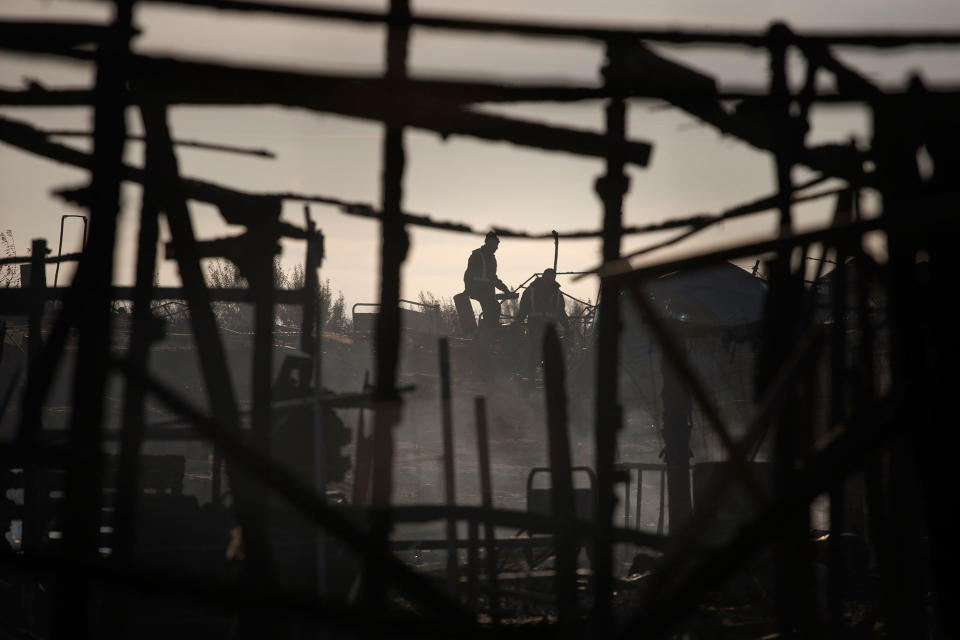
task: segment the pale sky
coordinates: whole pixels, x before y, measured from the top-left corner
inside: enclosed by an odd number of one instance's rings
[[[447,138],[407,128],[403,209],[481,227],[496,225],[542,231],[599,227],[603,210],[592,184],[603,171],[603,161],[457,137]],[[281,108],[190,108],[172,110],[173,137],[269,149],[277,154],[276,160],[178,148],[182,174],[250,191],[299,191],[380,205],[381,125],[371,122]],[[764,28],[777,19],[796,29],[960,29],[960,4],[954,1],[846,0],[792,2],[655,0],[651,1],[496,0],[476,5],[443,0],[412,0],[413,12],[450,13],[599,25]],[[134,19],[142,34],[133,42],[136,52],[290,69],[376,74],[383,71],[384,28],[146,5],[139,7]],[[630,189],[625,204],[625,224],[645,224],[692,213],[713,212],[772,193],[775,181],[771,156],[753,150],[658,102],[632,101],[628,116],[628,135],[655,145],[648,168],[630,168]],[[559,81],[598,85],[603,48],[572,41],[483,36],[415,29],[411,41],[410,72],[420,77]],[[55,251],[61,214],[82,212],[49,196],[53,189],[83,184],[86,175],[0,144],[0,229],[12,229],[20,254],[26,254],[31,238],[44,237]],[[334,208],[311,205],[312,215],[326,236],[327,257],[321,275],[346,295],[348,304],[378,299],[378,223],[346,217]],[[448,298],[462,289],[462,273],[468,253],[482,242],[476,237],[415,229],[404,273],[404,297],[414,298],[421,289]],[[883,86],[904,86],[909,72],[918,70],[927,81],[955,84],[960,78],[960,49],[947,50],[921,48],[878,53],[851,49],[837,52],[843,59]],[[767,86],[766,58],[759,54],[731,49],[660,47],[662,53],[715,76],[721,86]],[[92,85],[92,69],[86,64],[0,53],[0,87],[21,89],[29,78],[50,87]],[[109,19],[110,7],[102,3],[61,0],[1,0],[0,19]],[[534,104],[486,107],[499,113],[601,132],[602,103],[592,102],[570,105]],[[553,243],[505,239],[498,254],[501,278],[513,286],[552,263]],[[656,259],[757,238],[773,232],[776,217],[771,214],[731,223],[652,257]],[[867,113],[830,106],[814,111],[812,142],[845,142],[854,136],[864,146],[869,136]],[[77,108],[40,109],[2,108],[0,114],[48,128],[90,129],[90,112]],[[127,188],[117,259],[118,283],[131,283],[133,271],[139,188]],[[560,271],[576,270],[597,264],[599,242],[566,240],[560,246]],[[225,227],[212,207],[192,206],[199,236],[214,237],[238,231]],[[797,207],[797,228],[806,229],[825,223],[833,202]],[[566,291],[581,297],[595,297],[597,281],[560,279]],[[65,235],[64,252],[79,248],[80,226],[73,220]],[[302,223],[302,203],[290,202],[284,213],[291,222]],[[284,262],[289,266],[303,257],[300,246],[285,246]],[[160,275],[164,284],[178,282],[172,263],[165,262]],[[141,162],[142,145],[128,144],[128,161]],[[654,236],[624,241],[625,251],[660,238]],[[140,131],[139,114],[133,109],[128,114],[131,130]],[[351,6],[382,8],[385,2],[351,2]],[[89,149],[84,142],[68,137],[61,142]]]

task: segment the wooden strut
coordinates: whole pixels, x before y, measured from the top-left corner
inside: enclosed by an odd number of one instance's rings
[[[548,450],[550,463],[552,516],[556,524],[554,539],[556,551],[556,583],[557,615],[561,636],[567,638],[579,637],[580,611],[577,594],[576,574],[578,546],[570,528],[563,525],[563,520],[576,515],[571,466],[571,453],[567,421],[567,402],[564,375],[564,364],[560,344],[554,327],[550,323],[544,333],[542,348],[544,367],[547,420]]]
[[[724,447],[738,479],[744,486],[757,506],[763,505],[767,501],[767,497],[745,464],[744,454],[733,439],[728,428],[706,389],[690,365],[682,348],[636,282],[631,282],[626,285],[631,299],[635,303],[640,314],[651,329],[661,348],[678,375],[689,388],[691,393],[700,405],[708,420],[707,424],[714,430]]]
[[[90,586],[104,584],[110,588],[148,598],[152,597],[186,599],[218,609],[241,609],[287,614],[320,621],[325,627],[362,633],[367,631],[400,633],[419,638],[450,638],[450,628],[444,619],[431,621],[383,612],[375,617],[360,609],[325,600],[280,586],[242,585],[235,581],[185,573],[181,570],[140,565],[127,567],[101,559],[82,563],[45,554],[22,554],[0,553],[0,566],[18,573],[53,578],[69,575],[79,575]],[[478,629],[465,637],[473,638],[494,635]]]
[[[290,192],[274,193],[249,193],[194,179],[182,179],[189,198],[216,205],[226,217],[239,202],[245,200],[272,199],[297,200],[335,206],[348,215],[378,219],[382,218],[382,213],[370,204],[311,194]],[[49,141],[45,133],[23,123],[0,117],[0,138],[7,143],[57,161],[80,167],[89,167],[89,156],[77,150]],[[623,235],[653,233],[674,228],[693,227],[694,232],[726,219],[766,211],[777,206],[777,196],[773,195],[730,208],[718,214],[700,213],[651,224],[623,228]],[[427,215],[405,212],[403,216],[405,224],[483,236],[489,229],[475,229],[469,225],[459,222],[436,220]],[[494,227],[499,236],[521,239],[553,239],[553,232],[531,232],[500,227]],[[578,239],[602,237],[602,230],[573,230],[556,234],[559,238]],[[126,166],[124,173],[125,179],[142,183],[144,179],[142,170]],[[793,202],[798,203],[812,199],[834,195],[836,191],[831,191],[797,197]],[[820,176],[797,186],[798,190],[809,188],[826,180],[827,176]],[[287,237],[302,237],[303,231],[290,226],[282,226]],[[62,257],[48,257],[47,262],[75,260],[80,254],[69,254]],[[0,258],[0,265],[29,260],[29,258]],[[650,250],[646,249],[623,257],[631,257]],[[60,192],[65,198],[71,194]]]
[[[845,433],[821,450],[809,453],[794,485],[779,501],[770,503],[736,534],[733,539],[719,548],[707,550],[693,566],[674,578],[674,584],[668,588],[651,591],[640,607],[625,620],[615,637],[624,640],[642,633],[651,637],[661,637],[674,627],[708,590],[716,586],[733,571],[786,531],[787,516],[796,510],[807,509],[814,498],[867,463],[881,448],[889,443],[895,431],[896,422],[890,417],[897,406],[888,398],[871,406],[870,415],[873,427],[869,432]]]
[[[622,418],[618,395],[619,339],[621,327],[619,289],[602,286],[599,305],[595,398],[595,450],[598,491],[595,536],[593,547],[595,637],[606,637],[612,629],[613,558],[611,532],[616,501],[614,468],[617,438],[622,425]],[[603,239],[602,256],[605,263],[615,262],[620,258],[622,231],[622,206],[629,184],[625,171],[625,160],[617,151],[626,131],[626,107],[623,98],[612,98],[605,107],[605,135],[611,142],[605,174],[596,180],[596,189],[603,206]],[[613,46],[607,48],[607,60],[603,72],[605,84],[612,89],[622,86],[627,72],[622,52]]]
[[[371,565],[378,567],[383,576],[417,600],[427,604],[436,615],[457,629],[463,630],[469,628],[470,620],[456,603],[392,555],[382,541],[363,531],[339,511],[327,505],[325,497],[321,497],[288,469],[250,446],[237,428],[238,422],[227,424],[198,410],[165,385],[150,377],[138,365],[127,360],[114,360],[113,364],[117,369],[146,387],[158,401],[190,421],[202,436],[220,444],[232,476],[239,478],[254,477],[299,509],[304,515],[339,539]],[[626,539],[657,545],[655,537],[636,535],[632,532],[622,532]],[[521,514],[521,519],[526,525],[527,514]],[[377,510],[372,513],[377,514],[391,509]]]
[[[374,413],[372,505],[383,510],[371,519],[371,536],[386,549],[392,525],[389,513],[393,479],[394,429],[400,421],[401,403],[396,387],[401,321],[399,306],[401,269],[409,248],[409,241],[402,216],[402,191],[405,157],[402,126],[386,124],[383,145],[381,255],[380,282],[380,311],[377,315],[376,332],[376,368],[375,391],[377,406]],[[407,26],[394,26],[389,29],[387,36],[386,78],[394,82],[402,82],[406,74],[408,39]],[[378,578],[381,570],[376,564],[368,563],[365,568],[366,604],[373,611],[379,611],[385,594],[384,585]],[[400,23],[409,18],[410,12],[407,0],[391,0],[390,12]]]
[[[147,173],[122,165],[120,158],[125,138],[122,113],[130,97],[123,86],[128,74],[130,25],[131,2],[119,1],[116,23],[107,28],[37,26],[16,34],[9,23],[0,23],[0,41],[28,50],[82,58],[91,54],[75,49],[76,45],[104,41],[97,53],[98,75],[95,92],[62,92],[31,91],[33,100],[82,99],[95,103],[95,153],[73,152],[48,141],[37,141],[34,133],[0,119],[0,137],[12,136],[20,144],[91,169],[93,176],[92,188],[65,194],[91,207],[93,215],[90,252],[83,255],[74,287],[67,291],[48,291],[38,281],[28,294],[33,296],[31,313],[30,376],[23,404],[23,421],[16,446],[2,448],[3,454],[22,454],[24,460],[67,460],[68,483],[66,556],[55,569],[45,564],[26,540],[23,564],[61,577],[54,595],[58,610],[52,637],[90,637],[92,616],[85,606],[92,601],[81,588],[86,589],[91,575],[104,576],[108,582],[115,576],[143,585],[144,576],[128,569],[123,563],[135,513],[121,506],[130,499],[120,495],[118,509],[117,554],[110,564],[95,560],[97,502],[99,491],[102,392],[107,373],[108,303],[118,295],[127,295],[135,300],[134,333],[130,356],[147,351],[149,320],[135,310],[149,308],[149,301],[165,295],[184,297],[190,302],[195,334],[206,344],[199,346],[214,419],[210,420],[178,402],[176,398],[151,382],[143,371],[131,369],[129,362],[118,366],[128,374],[125,415],[128,419],[123,435],[126,457],[120,472],[128,488],[136,486],[136,460],[132,455],[143,436],[143,395],[147,388],[192,416],[202,433],[228,447],[231,469],[261,469],[266,483],[297,504],[317,522],[331,527],[344,537],[356,536],[352,546],[367,558],[368,604],[375,609],[385,595],[378,576],[388,576],[435,607],[440,618],[469,633],[476,631],[463,612],[407,570],[385,548],[391,524],[409,518],[466,519],[470,525],[471,593],[475,593],[479,522],[487,527],[487,559],[490,563],[494,552],[493,523],[538,521],[528,516],[493,511],[489,483],[489,452],[481,453],[481,483],[486,484],[483,508],[462,507],[400,508],[390,505],[393,453],[392,429],[399,419],[400,404],[396,386],[398,355],[400,271],[409,245],[405,225],[420,225],[471,233],[469,226],[422,219],[402,211],[403,135],[404,126],[419,126],[439,132],[470,135],[490,140],[506,139],[535,147],[605,156],[608,171],[596,186],[604,205],[603,289],[600,307],[596,419],[597,462],[600,490],[597,522],[593,532],[595,583],[596,634],[605,636],[611,629],[612,542],[625,539],[638,543],[663,544],[662,539],[629,535],[612,527],[613,487],[612,449],[622,420],[617,402],[617,361],[620,288],[629,288],[637,304],[653,317],[638,286],[645,278],[677,268],[688,268],[751,253],[772,251],[788,255],[793,248],[821,240],[839,247],[860,242],[865,232],[878,229],[886,231],[891,245],[890,267],[885,270],[893,308],[894,391],[901,400],[892,420],[870,405],[875,403],[872,361],[864,354],[860,363],[869,378],[865,390],[859,390],[853,426],[822,450],[806,449],[809,442],[780,456],[778,463],[787,479],[775,503],[770,504],[724,549],[706,552],[650,596],[623,632],[629,635],[639,630],[655,635],[663,632],[696,602],[697,597],[727,574],[764,543],[781,538],[798,540],[806,534],[803,513],[813,496],[831,488],[837,504],[830,520],[837,521],[843,496],[841,482],[850,471],[866,466],[872,514],[877,535],[882,579],[892,633],[904,635],[910,631],[922,636],[926,618],[921,590],[913,589],[916,573],[893,553],[900,542],[915,542],[915,530],[896,523],[888,529],[882,520],[901,505],[882,483],[884,472],[895,480],[902,478],[909,460],[902,451],[893,451],[895,462],[885,469],[871,456],[891,442],[895,424],[904,417],[904,409],[923,404],[929,393],[902,376],[922,367],[918,362],[923,346],[916,337],[925,324],[909,315],[919,299],[910,286],[914,285],[919,233],[930,230],[939,218],[927,216],[904,222],[905,199],[916,195],[909,181],[915,177],[901,165],[913,162],[910,133],[896,134],[900,102],[887,101],[884,93],[833,57],[826,47],[831,42],[882,47],[916,43],[960,43],[960,36],[946,34],[896,35],[892,36],[839,34],[812,34],[803,38],[775,28],[767,34],[690,32],[671,30],[598,29],[449,18],[440,16],[411,16],[406,0],[394,0],[389,14],[337,9],[227,0],[161,0],[177,4],[348,20],[389,26],[387,77],[363,89],[378,95],[411,95],[413,83],[405,75],[408,30],[412,26],[553,37],[591,38],[609,44],[603,95],[613,95],[607,107],[607,131],[603,137],[583,137],[580,132],[558,131],[540,125],[495,118],[460,108],[480,96],[499,93],[500,99],[529,99],[536,93],[529,88],[433,83],[430,90],[453,93],[461,89],[472,91],[469,100],[445,96],[443,106],[432,111],[414,100],[404,104],[375,105],[365,110],[352,103],[362,91],[341,102],[322,96],[308,107],[380,120],[386,124],[382,212],[363,204],[321,199],[352,214],[378,218],[382,223],[381,308],[377,331],[376,462],[371,540],[330,514],[322,496],[294,484],[269,457],[257,457],[268,444],[270,379],[268,315],[274,301],[305,295],[307,291],[280,293],[263,281],[254,285],[253,299],[258,301],[256,341],[253,423],[260,449],[251,452],[239,434],[240,417],[232,392],[223,359],[222,344],[206,345],[207,339],[217,332],[209,312],[209,301],[219,296],[250,300],[251,292],[227,291],[209,295],[204,288],[198,260],[209,247],[195,242],[185,204],[193,192],[213,199],[228,219],[261,197],[179,178],[163,106],[179,99],[216,100],[203,92],[222,93],[222,86],[211,84],[198,90],[156,85],[170,100],[144,105],[144,121],[150,120],[148,154],[158,154],[160,168]],[[774,152],[779,190],[771,202],[781,213],[780,238],[636,270],[627,270],[618,246],[625,232],[621,218],[622,199],[627,187],[624,165],[643,149],[626,145],[624,99],[651,89],[627,83],[629,74],[620,74],[618,48],[626,43],[634,44],[643,37],[668,42],[700,41],[771,48],[772,94],[762,102],[765,109],[780,109],[782,128],[764,132],[743,113],[731,113],[719,108],[719,93],[706,91],[706,99],[697,100],[697,91],[665,91],[669,100],[727,133],[732,133],[756,147]],[[814,63],[836,75],[839,95],[867,100],[877,108],[878,183],[884,196],[884,219],[862,220],[807,234],[792,234],[792,206],[796,201],[790,172],[795,163],[816,167],[828,175],[840,175],[856,188],[874,179],[862,170],[862,153],[839,154],[833,146],[809,149],[793,137],[784,62],[786,45],[796,46]],[[156,227],[142,229],[137,288],[113,288],[110,263],[115,245],[117,198],[122,179],[140,179],[153,194],[168,189],[173,193],[161,196],[173,236],[185,288],[152,290],[141,278],[151,260],[145,247]],[[73,421],[70,430],[71,447],[59,450],[36,442],[42,401],[71,324],[80,330],[80,361],[89,375],[75,378]],[[804,334],[781,368],[746,436],[742,441],[723,440],[731,452],[746,453],[753,447],[748,446],[770,417],[771,406],[810,376],[822,340],[818,331]],[[551,430],[551,462],[555,475],[554,516],[567,504],[569,444],[565,461],[559,427],[565,420],[562,409],[562,369],[553,362],[548,367],[548,408]],[[239,518],[245,519],[245,539],[251,567],[263,572],[256,575],[270,585],[266,532],[262,530],[262,494],[244,487],[243,474],[234,473]],[[560,633],[572,633],[577,594],[570,595],[570,557],[561,552],[570,549],[571,539],[584,536],[585,523],[563,523],[556,516],[540,523],[553,531],[558,543],[558,598],[565,604],[558,609],[564,622]],[[843,323],[837,314],[847,286],[840,274],[834,300],[832,395],[834,423],[845,417],[838,402],[845,389],[836,376],[844,369],[838,355],[844,352]],[[45,299],[66,299],[45,345],[40,342],[38,310]],[[222,67],[137,58],[136,64],[166,73],[176,68],[198,77]],[[269,216],[259,216],[246,219],[242,222],[273,240],[280,234],[298,235],[311,232],[278,226]],[[830,545],[830,611],[835,622],[839,617],[838,546]],[[858,280],[861,326],[867,350],[873,345],[864,284]],[[576,87],[552,87],[556,99],[582,99],[592,93]],[[689,227],[684,238],[717,220],[693,219],[663,223]],[[700,388],[697,393],[722,438],[726,430]],[[48,263],[41,246],[35,244],[33,273],[37,278]],[[496,564],[487,564],[492,597],[496,601]],[[281,196],[272,193],[256,203],[279,207]],[[647,63],[670,64],[646,51],[640,58]],[[785,628],[798,618],[799,609],[785,612]],[[299,88],[281,98],[300,105]],[[31,36],[42,31],[55,36],[49,44]],[[2,301],[22,302],[15,292],[3,292]],[[793,474],[789,467],[798,456],[803,457],[801,470]],[[353,612],[346,613],[350,623],[366,628]],[[80,313],[87,293],[93,313]],[[481,410],[477,404],[478,436],[486,446],[486,435],[480,438]],[[249,595],[255,586],[249,584],[233,595]],[[391,627],[370,625],[377,633],[389,634]],[[267,82],[282,76],[268,73],[256,77]],[[237,70],[237,78],[247,78],[250,70]],[[898,238],[897,229],[917,233]],[[145,192],[143,223],[149,217]],[[2,561],[11,565],[22,560],[4,557]],[[106,635],[121,636],[117,626]],[[265,250],[257,267],[266,266]],[[898,601],[906,604],[900,610],[891,605]],[[583,232],[581,237],[597,236],[597,232]],[[557,133],[557,141],[543,141]],[[741,464],[739,456],[733,456],[735,466]],[[697,389],[696,377],[687,376]],[[343,79],[326,78],[331,84]],[[27,521],[25,534],[33,530]],[[491,615],[496,619],[492,600]]]
[[[191,311],[190,318],[196,342],[200,366],[213,415],[222,423],[239,432],[240,421],[230,373],[226,363],[226,356],[210,303],[200,264],[200,259],[168,129],[166,108],[161,105],[143,105],[141,109],[148,141],[147,152],[155,155],[153,161],[157,192],[162,194],[162,206],[169,226],[185,294]],[[248,475],[240,472],[227,462],[234,498],[236,517],[243,531],[245,559],[244,582],[273,583],[272,563],[264,523],[258,519],[257,505],[263,503],[255,495],[263,489],[256,488]]]
[[[723,498],[728,495],[736,483],[736,475],[724,474],[699,496],[698,505],[691,518],[680,530],[672,529],[665,554],[657,566],[651,587],[654,592],[663,589],[672,589],[699,559],[698,553],[702,554],[703,550],[699,540],[703,530],[709,526]],[[791,392],[800,376],[806,375],[810,367],[815,366],[822,344],[822,332],[811,330],[798,344],[792,354],[784,362],[765,392],[757,410],[737,447],[740,451],[748,451],[752,448],[759,447],[760,435],[786,397]]]
[[[934,427],[929,423],[945,400],[931,396],[938,382],[929,375],[936,369],[923,361],[928,348],[921,337],[929,330],[916,311],[928,305],[921,295],[922,286],[917,274],[917,250],[933,250],[933,237],[956,228],[946,219],[941,229],[925,228],[915,225],[916,214],[923,209],[910,202],[921,193],[922,182],[916,160],[917,149],[921,143],[916,125],[908,127],[904,123],[915,123],[922,114],[905,106],[875,105],[873,109],[873,144],[878,153],[877,171],[881,179],[882,218],[887,237],[888,259],[883,271],[889,307],[890,386],[900,393],[909,412],[898,413],[897,417],[921,434]],[[905,638],[927,637],[927,604],[923,595],[926,590],[918,571],[914,552],[921,548],[917,537],[920,524],[916,519],[900,517],[913,500],[908,494],[917,470],[913,441],[908,439],[890,450],[888,456],[870,469],[867,476],[871,531],[875,544],[884,609],[892,635]],[[937,460],[947,462],[936,449],[926,451],[927,466]],[[936,509],[950,499],[949,494],[942,494],[926,508]],[[928,531],[931,548],[938,544],[941,531]],[[941,618],[945,635],[952,635],[946,628],[954,625],[948,615]],[[947,256],[931,254],[931,265]],[[945,347],[950,346],[945,331],[939,339]],[[941,205],[934,209],[953,211],[954,207]],[[950,278],[955,278],[957,271],[953,268]]]
[[[98,553],[102,466],[99,439],[102,423],[110,344],[110,285],[113,279],[113,260],[120,204],[122,160],[126,131],[123,94],[126,81],[133,0],[117,0],[114,18],[105,41],[97,52],[93,127],[96,135],[92,157],[90,237],[78,270],[85,272],[84,313],[78,317],[77,327],[79,336],[68,439],[72,456],[66,467],[63,523],[64,555],[72,561],[83,562],[95,559]],[[93,638],[92,594],[79,575],[67,575],[54,586],[51,638]]]
[[[688,30],[672,28],[625,28],[585,27],[560,24],[538,23],[420,14],[403,21],[403,25],[472,32],[510,34],[533,37],[586,39],[605,42],[648,40],[665,43],[688,44],[727,44],[762,48],[768,44],[764,33],[752,30]],[[397,24],[401,20],[391,13],[366,10],[352,10],[337,6],[310,5],[239,0],[146,0],[150,4],[162,4],[205,7],[228,11],[284,15],[373,24]],[[886,48],[919,45],[960,44],[960,35],[950,32],[924,31],[897,33],[846,32],[835,30],[808,33],[806,37],[815,42],[867,47]]]
[[[848,269],[845,258],[849,255],[848,247],[840,245],[836,250],[836,260],[838,267],[833,273],[831,312],[833,322],[830,351],[830,403],[829,426],[832,430],[849,423],[846,409],[849,392],[845,381],[849,379],[847,364],[847,325],[846,310],[848,294]],[[844,484],[837,484],[830,491],[829,519],[831,535],[828,541],[827,610],[827,622],[830,633],[835,637],[841,637],[843,633],[844,541],[843,533],[847,531],[845,517],[847,498]]]
[[[124,569],[133,562],[136,545],[136,533],[138,518],[138,497],[140,493],[140,454],[145,432],[145,406],[146,392],[143,386],[127,379],[124,386],[123,425],[116,483],[117,488],[111,561]],[[151,310],[153,279],[156,267],[159,232],[159,209],[155,183],[149,183],[143,190],[141,206],[136,273],[136,285],[133,292],[132,329],[128,356],[147,367],[150,359],[150,345],[160,335],[160,327]],[[128,595],[121,589],[109,590],[104,602],[105,637],[119,640],[124,637],[128,618]],[[156,158],[151,151],[147,153],[148,163]]]

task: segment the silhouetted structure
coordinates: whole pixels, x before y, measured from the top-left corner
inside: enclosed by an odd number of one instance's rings
[[[96,62],[94,88],[0,91],[0,105],[93,105],[92,153],[59,144],[28,124],[0,117],[0,141],[90,173],[90,184],[59,195],[90,210],[90,238],[83,254],[48,258],[44,241],[34,241],[31,257],[1,258],[0,264],[31,264],[29,286],[0,290],[3,313],[29,318],[26,381],[17,440],[0,445],[5,487],[23,489],[23,505],[3,504],[3,517],[23,522],[22,549],[0,553],[3,578],[16,587],[4,600],[3,633],[61,638],[144,637],[131,615],[172,594],[192,600],[179,614],[194,638],[227,633],[198,619],[199,604],[227,609],[238,637],[293,636],[286,620],[304,620],[300,634],[325,626],[339,633],[452,637],[510,634],[510,625],[486,626],[461,601],[392,554],[388,535],[394,522],[463,520],[485,532],[488,612],[503,622],[494,555],[494,525],[553,531],[556,545],[555,598],[547,598],[558,621],[530,631],[531,635],[665,637],[685,623],[708,592],[745,569],[762,548],[771,548],[778,624],[783,635],[854,634],[843,610],[850,591],[843,537],[848,478],[862,477],[887,633],[897,638],[957,635],[949,607],[955,591],[957,493],[952,482],[954,401],[960,352],[950,301],[960,269],[956,247],[957,90],[912,82],[905,91],[883,91],[832,55],[832,45],[871,48],[960,44],[960,34],[794,33],[782,24],[761,32],[608,29],[414,15],[405,0],[392,0],[389,13],[231,0],[164,0],[167,4],[382,25],[388,29],[386,74],[381,78],[296,73],[138,55],[131,51],[133,0],[117,0],[112,24],[0,23],[0,49]],[[573,519],[563,362],[553,332],[545,334],[553,516],[493,509],[487,485],[482,506],[391,506],[394,434],[403,401],[398,387],[400,271],[409,247],[408,225],[475,234],[471,228],[402,210],[405,127],[604,159],[607,167],[595,184],[603,209],[603,229],[560,233],[558,237],[600,237],[603,247],[593,400],[598,491],[595,523]],[[281,104],[384,123],[382,202],[379,207],[302,194],[242,192],[181,176],[167,121],[171,105]],[[725,450],[727,464],[668,538],[614,527],[616,442],[623,421],[618,391],[620,322],[627,300],[641,313],[658,341],[671,382],[688,390],[671,408],[681,424],[688,400],[698,407]],[[623,227],[627,164],[646,165],[652,147],[626,137],[626,102],[647,97],[664,101],[774,157],[778,193],[715,215],[699,215],[640,228]],[[643,285],[658,275],[756,255],[767,261],[769,296],[761,325],[756,408],[743,436],[735,439],[666,319],[659,317]],[[281,202],[289,199],[320,203],[381,221],[382,259],[374,385],[356,397],[338,397],[321,391],[317,299],[323,237],[308,219],[302,228],[279,221]],[[595,41],[607,46],[602,87],[421,80],[407,77],[407,47],[411,28]],[[158,435],[145,428],[144,407],[148,395],[192,424],[196,437],[215,443],[213,509],[208,513],[171,495],[144,498],[148,461],[139,454],[143,441]],[[240,574],[196,577],[173,567],[147,567],[138,558],[150,537],[136,528],[139,513],[162,514],[188,522],[235,522],[242,531]],[[325,493],[327,406],[362,406],[374,410],[369,508],[351,510],[331,504]],[[722,220],[772,209],[779,211],[778,237],[635,269],[620,252],[623,235],[677,228],[676,242]],[[206,413],[149,373],[147,366],[159,327],[150,305],[155,300],[185,300],[210,408]],[[769,54],[770,87],[720,91],[712,79],[658,55],[644,43],[674,43],[760,49]],[[212,303],[241,300],[254,306],[250,430],[244,429]],[[571,101],[604,99],[605,131],[601,134],[489,115],[470,108],[478,102]],[[873,117],[873,145],[805,144],[810,106],[821,102],[865,104]],[[287,401],[312,407],[312,480],[288,467],[272,453],[281,390]],[[280,584],[267,489],[292,506],[311,569],[297,589]],[[121,182],[143,185],[135,287],[111,287]],[[40,422],[41,408],[72,330],[78,337],[70,425],[63,441],[52,441]],[[614,544],[663,550],[650,586],[614,610]],[[303,305],[301,359],[278,381],[272,369],[273,307],[279,303]],[[834,278],[832,323],[816,323],[816,302],[803,284],[806,256],[815,248],[853,266]],[[298,291],[277,291],[269,275],[280,237],[305,240],[306,285]],[[799,201],[842,193],[852,205],[829,228],[795,233],[791,207]],[[817,568],[808,515],[812,499],[830,493],[832,533],[825,556],[826,607],[816,601]],[[123,427],[115,470],[102,453],[105,386],[113,373],[124,378]],[[723,496],[739,490],[754,510],[727,538],[706,545],[703,540]],[[243,234],[207,242],[195,240],[186,200],[210,203]],[[199,262],[211,256],[234,260],[249,281],[249,289],[208,289]],[[160,216],[172,232],[167,254],[179,265],[183,287],[165,288],[153,284]],[[145,168],[123,164],[126,107],[138,107],[145,125]],[[110,308],[115,299],[133,301],[130,344],[123,356],[110,349]],[[338,573],[361,576],[362,598],[347,604],[322,583]],[[45,264],[80,261],[70,288],[47,287]],[[585,540],[590,548],[589,600],[578,591],[574,548]],[[864,236],[879,231],[886,236],[889,259],[882,267],[865,258]],[[112,487],[112,556],[100,555],[105,489]],[[808,72],[799,92],[787,82],[787,52],[800,54]],[[864,218],[855,204],[864,188],[881,194],[881,215]],[[887,325],[877,327],[866,297],[879,285],[887,301]],[[760,479],[750,461],[763,440],[771,442],[770,478]],[[826,428],[815,420],[817,383],[828,389]],[[933,161],[933,179],[921,180],[915,156],[924,146]],[[56,545],[42,536],[53,513],[64,535]],[[814,83],[819,70],[834,76],[836,89],[822,94]],[[334,546],[351,554],[353,566],[330,567]],[[792,169],[805,166],[819,174],[805,184],[794,184]],[[831,177],[843,181],[841,188],[812,194],[807,189]],[[47,301],[60,301],[46,336],[41,329]],[[552,238],[554,234],[498,229],[502,237]],[[229,477],[230,510],[225,509],[220,455]],[[880,339],[889,344],[889,372],[880,369]],[[485,413],[477,406],[478,437],[485,450]],[[64,494],[51,504],[50,477]],[[405,606],[382,609],[387,599],[401,599]]]

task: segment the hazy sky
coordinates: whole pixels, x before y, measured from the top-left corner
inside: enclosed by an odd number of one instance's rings
[[[603,161],[454,137],[444,140],[430,133],[407,129],[404,209],[479,226],[498,225],[542,231],[595,227],[601,223],[601,206],[592,185],[603,170]],[[278,155],[275,160],[180,148],[178,154],[183,174],[250,191],[297,191],[379,204],[381,126],[371,122],[280,108],[175,108],[171,114],[174,137],[270,149]],[[960,29],[960,4],[954,1],[844,0],[791,2],[650,0],[646,1],[501,0],[472,5],[445,0],[412,0],[413,10],[610,25],[762,28],[779,19],[798,30],[818,28],[895,28]],[[137,10],[135,21],[143,33],[133,43],[137,52],[284,68],[377,74],[383,70],[383,28],[146,5]],[[772,193],[775,179],[771,159],[658,102],[634,101],[629,108],[628,134],[655,145],[649,168],[632,170],[624,217],[627,224],[643,224],[691,213],[710,212]],[[603,48],[578,42],[470,35],[417,29],[411,38],[411,73],[423,77],[528,79],[598,84]],[[33,237],[45,237],[55,250],[61,214],[79,212],[49,195],[52,189],[83,184],[86,175],[0,144],[0,229],[12,229],[22,255]],[[327,258],[321,275],[346,294],[348,303],[377,300],[378,224],[347,217],[332,208],[312,205],[312,215],[326,235]],[[404,297],[414,297],[422,289],[446,298],[461,290],[466,257],[480,242],[479,238],[414,229],[412,249],[404,271]],[[842,58],[884,86],[903,86],[908,72],[918,69],[927,80],[956,83],[960,74],[960,53],[922,48],[876,54],[861,50],[841,50]],[[721,85],[764,87],[768,81],[763,55],[726,49],[671,48],[659,51],[715,76]],[[19,88],[32,78],[49,87],[91,85],[93,69],[83,64],[0,53],[0,87]],[[1,0],[0,19],[109,19],[110,7],[103,3],[60,0]],[[602,131],[602,103],[570,105],[536,104],[486,107],[512,116]],[[501,278],[514,286],[552,262],[553,243],[505,239],[499,250]],[[814,111],[813,141],[868,141],[868,117],[859,110],[830,107]],[[654,258],[771,234],[776,220],[772,214],[726,225]],[[131,282],[133,269],[139,188],[126,188],[118,255],[118,282]],[[90,129],[90,113],[84,109],[4,109],[0,113],[50,128]],[[560,244],[560,270],[577,270],[597,263],[599,244],[591,241],[568,241]],[[194,206],[195,225],[202,238],[232,233],[212,207]],[[833,203],[798,207],[798,228],[823,224]],[[596,296],[596,280],[571,283],[561,277],[565,289],[578,296]],[[79,224],[67,229],[64,251],[79,248]],[[302,203],[290,202],[284,213],[291,221],[302,223]],[[283,258],[288,266],[302,258],[301,248],[290,243]],[[129,143],[129,162],[141,162],[142,145]],[[176,270],[166,261],[160,279],[175,284]],[[657,237],[626,240],[625,249],[640,247]],[[139,114],[130,110],[130,129],[140,131]],[[382,8],[385,2],[351,2],[351,6]],[[86,149],[88,144],[71,137],[61,142]]]

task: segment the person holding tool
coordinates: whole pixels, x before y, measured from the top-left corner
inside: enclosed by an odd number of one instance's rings
[[[495,288],[507,294],[514,295],[507,286],[497,275],[497,261],[495,255],[500,242],[498,235],[493,231],[486,233],[484,245],[471,253],[464,274],[465,291],[469,297],[479,302],[481,306],[483,315],[480,325],[481,333],[489,337],[493,335],[499,325],[500,315],[500,302],[495,293]]]

